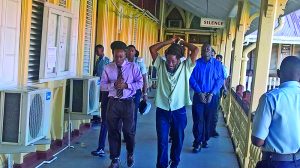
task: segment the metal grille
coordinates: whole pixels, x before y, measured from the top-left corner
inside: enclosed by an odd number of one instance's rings
[[[93,79],[90,83],[89,90],[90,88],[89,93],[89,108],[90,112],[92,110],[94,110],[96,101],[95,99],[96,97],[96,83]]]
[[[90,58],[91,54],[92,34],[92,26],[93,8],[93,0],[88,0],[87,2],[86,19],[85,31],[84,38],[84,55],[83,70],[83,74],[88,75],[90,71],[90,60],[91,62]]]
[[[73,80],[72,97],[72,112],[77,112],[81,113],[83,110],[83,80]]]
[[[138,18],[136,17],[134,18],[134,22],[133,25],[134,23],[133,27],[134,25],[133,36],[133,44],[136,45],[137,35],[138,20]]]
[[[41,47],[42,31],[43,19],[43,15],[44,7],[43,3],[36,0],[33,0],[32,5],[31,27],[30,38],[29,60],[28,71],[28,82],[34,82],[38,80],[39,78],[40,59]]]
[[[70,107],[69,102],[70,104],[70,80],[68,79],[66,83],[66,87],[65,100],[65,108],[69,108]]]
[[[20,112],[20,108],[21,94],[19,93],[5,93],[4,104],[4,109],[3,128],[2,140],[3,142],[18,143],[19,137],[19,130]]]
[[[59,6],[66,7],[66,0],[59,0]]]
[[[37,138],[41,130],[43,114],[43,101],[41,95],[37,94],[35,94],[31,102],[29,114],[29,131],[31,140]]]

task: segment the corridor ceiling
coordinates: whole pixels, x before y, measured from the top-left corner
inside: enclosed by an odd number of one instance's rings
[[[199,17],[204,17],[220,19],[225,20],[229,17],[235,17],[237,12],[237,4],[238,0],[174,0],[170,0],[168,1],[174,4],[174,5],[182,8],[185,10],[189,11],[195,15]],[[285,9],[285,15],[297,10],[300,9],[300,0],[288,0],[287,5]],[[254,13],[259,12],[261,0],[249,0],[251,6],[250,11],[251,9],[251,15]],[[250,30],[248,33],[255,31],[258,27],[258,17],[251,25]],[[208,11],[207,8],[207,1],[208,1]]]

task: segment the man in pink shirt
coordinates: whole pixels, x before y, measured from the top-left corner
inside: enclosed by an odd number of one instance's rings
[[[133,97],[136,93],[136,90],[143,88],[143,78],[138,66],[134,63],[126,61],[126,44],[120,41],[116,41],[111,44],[112,53],[113,51],[114,62],[106,66],[102,75],[101,82],[101,89],[109,90],[109,99],[107,112],[108,135],[110,154],[111,164],[108,168],[119,168],[119,159],[121,148],[121,131],[119,125],[121,121],[123,124],[123,130],[124,136],[126,140],[127,158],[127,166],[131,168],[134,164],[133,154],[135,142],[134,115],[135,106]]]

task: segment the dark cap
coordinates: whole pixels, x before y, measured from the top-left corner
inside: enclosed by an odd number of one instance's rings
[[[114,51],[116,49],[121,49],[126,50],[127,46],[124,42],[120,41],[114,41],[113,43],[112,41],[110,48],[111,46],[112,51]]]

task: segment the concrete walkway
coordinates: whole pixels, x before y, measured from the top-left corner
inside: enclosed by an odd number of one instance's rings
[[[192,153],[192,144],[193,140],[192,129],[192,118],[191,109],[189,106],[187,110],[188,120],[188,125],[185,131],[185,138],[183,150],[181,156],[181,160],[179,168],[238,168],[239,166],[227,129],[225,126],[224,120],[221,114],[219,116],[219,121],[217,130],[220,135],[218,138],[212,138],[208,143],[209,145],[207,149],[203,149],[200,153],[196,154]],[[44,168],[105,168],[110,164],[109,156],[108,154],[103,158],[91,156],[90,152],[96,148],[99,134],[99,127],[93,127],[81,137],[73,143],[76,149],[69,149],[58,155],[58,159],[51,164],[41,166]],[[157,146],[155,124],[155,107],[152,107],[151,112],[145,116],[138,116],[138,124],[136,140],[135,163],[135,168],[155,168],[156,160]],[[126,153],[125,144],[123,144],[121,158],[121,167],[126,167]],[[106,150],[108,153],[108,144]]]

